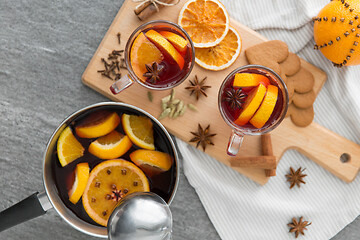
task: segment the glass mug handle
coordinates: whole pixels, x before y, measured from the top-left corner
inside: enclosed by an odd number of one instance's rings
[[[243,141],[244,136],[242,133],[235,130],[232,130],[232,132],[229,141],[227,149],[227,154],[231,156],[236,156]]]
[[[110,89],[113,94],[117,94],[121,92],[122,91],[127,88],[135,82],[130,78],[129,78],[128,74],[126,74],[118,80],[113,83],[110,88]]]

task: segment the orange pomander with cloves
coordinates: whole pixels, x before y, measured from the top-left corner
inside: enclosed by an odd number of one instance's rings
[[[321,10],[317,16],[313,18],[314,24],[314,37],[316,44],[313,48],[320,50],[326,58],[333,62],[335,67],[341,67],[347,65],[356,65],[360,64],[360,40],[360,0],[333,0]]]

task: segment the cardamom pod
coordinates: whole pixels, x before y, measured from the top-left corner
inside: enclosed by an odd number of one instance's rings
[[[171,95],[169,95],[163,98],[162,97],[162,101],[161,99],[162,103],[168,103],[170,101]]]
[[[181,109],[179,114],[180,116],[184,115],[185,111],[186,111],[187,107],[186,105],[183,105],[182,109]]]
[[[172,101],[174,99],[175,95],[175,89],[173,88],[170,95],[170,101]]]
[[[182,109],[184,105],[183,101],[180,101],[178,105],[177,106],[176,112],[180,112]]]
[[[149,101],[152,102],[153,101],[153,97],[152,92],[148,91],[147,94]]]
[[[174,118],[173,117],[175,113],[176,109],[174,106],[172,109],[171,107],[171,111],[169,115],[170,118]]]
[[[163,119],[169,115],[172,110],[169,108],[167,108],[164,110],[163,111],[158,118],[159,120]]]
[[[161,103],[162,107],[162,110],[165,110],[167,107],[167,103]]]
[[[189,109],[191,109],[193,111],[198,111],[197,107],[196,106],[192,104],[188,104]]]
[[[179,99],[173,99],[171,102],[171,104],[176,105],[179,103],[180,103],[181,100]]]

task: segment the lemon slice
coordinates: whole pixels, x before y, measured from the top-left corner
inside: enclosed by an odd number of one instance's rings
[[[171,168],[173,162],[172,158],[169,154],[157,151],[151,150],[140,149],[135,151],[130,154],[130,159],[146,173],[151,177],[152,176],[158,174],[162,172],[167,171]]]
[[[87,182],[89,178],[89,173],[90,171],[89,166],[87,162],[83,162],[85,163],[80,163],[76,165],[75,174],[75,179],[72,187],[70,191],[69,192],[69,199],[74,205],[78,202],[82,195],[84,191],[87,184]]]
[[[88,151],[95,156],[96,156],[102,159],[110,159],[117,158],[121,156],[127,152],[131,147],[132,143],[129,137],[125,135],[123,135],[118,132],[114,130],[110,133],[104,136],[99,138],[95,141],[90,144]]]
[[[106,160],[99,164],[90,172],[90,176],[82,198],[82,202],[85,210],[92,219],[99,224],[106,227],[108,219],[116,205],[122,198],[128,194],[135,192],[145,192],[150,191],[149,183],[144,173],[137,166],[130,162],[122,159]]]
[[[191,0],[186,2],[180,12],[178,20],[178,24],[184,28],[187,32],[192,40],[195,47],[200,48],[205,48],[214,46],[220,43],[225,37],[229,29],[229,24],[230,20],[227,12],[224,6],[219,1],[215,0]]]
[[[225,69],[231,66],[235,62],[239,55],[241,51],[242,45],[242,41],[240,36],[234,28],[230,27],[228,32],[226,36],[218,45],[208,48],[195,48],[195,62],[205,69],[217,71]]]
[[[120,119],[116,112],[100,111],[98,111],[91,114],[78,124],[75,129],[76,133],[79,137],[86,138],[94,138],[106,135],[107,134],[114,130],[118,125],[120,123]]]
[[[78,140],[76,139],[71,130],[70,127],[66,127],[61,133],[57,143],[57,152],[59,160],[59,161],[62,166],[63,167],[75,160],[83,156],[84,152],[84,148]]]
[[[153,125],[150,119],[144,116],[140,116],[124,114],[122,116],[122,125],[125,132],[128,137],[130,138],[133,143],[142,148],[153,150],[155,149],[154,143],[153,130]]]

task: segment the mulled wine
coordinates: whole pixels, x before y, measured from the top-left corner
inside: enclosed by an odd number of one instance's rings
[[[129,118],[138,116],[131,111],[108,108],[104,111],[97,111],[79,117],[69,124],[70,129],[77,142],[82,146],[84,150],[82,156],[65,164],[59,159],[59,147],[54,149],[52,156],[52,167],[56,185],[60,197],[66,206],[79,218],[89,223],[99,226],[106,226],[107,219],[110,215],[112,209],[108,209],[100,212],[100,218],[94,217],[94,213],[89,217],[89,207],[92,213],[96,211],[95,203],[108,202],[113,202],[113,206],[119,200],[127,194],[131,192],[131,188],[137,188],[146,183],[149,187],[149,191],[156,193],[168,203],[171,198],[175,187],[176,177],[176,167],[173,161],[175,156],[172,147],[162,129],[156,124],[152,124],[151,120],[145,116],[140,116],[141,119],[150,124],[153,130],[154,148],[153,150],[146,150],[133,143],[133,139],[127,141],[131,143],[120,143],[120,147],[115,152],[123,151],[124,153],[114,161],[106,159],[100,150],[90,147],[95,143],[100,144],[105,150],[117,141],[120,142],[128,136],[124,127],[127,124],[124,115]],[[86,193],[86,189],[82,197],[86,194],[89,201],[88,207],[84,206],[84,199],[78,199],[74,204],[70,196],[76,182],[80,186],[80,180],[75,182],[77,166],[81,163],[87,163],[89,168],[90,177],[87,183],[87,188],[93,188]],[[164,165],[155,166],[151,163],[140,166],[133,154],[141,149],[144,153],[139,157],[143,157],[148,151],[152,154],[160,154],[168,156],[171,160],[164,170],[158,169]],[[99,114],[109,118],[111,114],[116,116],[115,120],[107,120],[105,129],[112,125],[116,127],[110,133],[103,136],[94,137],[88,134],[89,130],[82,131],[80,128],[84,122],[89,125],[89,119],[93,119],[90,127],[101,124],[105,120]],[[94,183],[88,183],[91,181],[94,169],[107,162],[111,163],[111,161],[122,164],[122,169],[117,172],[116,168],[112,168],[108,167],[104,168],[105,177],[111,176],[113,180],[101,180],[104,174],[99,173],[93,177]],[[127,176],[132,177],[135,173],[146,176],[143,184],[140,180],[128,180]],[[130,187],[120,188],[117,179],[118,177],[122,182],[131,181],[129,184]],[[98,132],[99,127],[97,126],[95,133]],[[92,192],[97,191],[96,196]],[[93,118],[94,114],[98,117]],[[60,134],[59,141],[62,138]],[[115,138],[121,136],[118,140]],[[156,170],[155,174],[152,170]]]
[[[179,28],[161,23],[156,24],[151,24],[143,29],[135,36],[130,48],[130,66],[137,78],[141,80],[146,85],[155,88],[164,88],[173,86],[182,81],[187,76],[190,71],[192,66],[193,56],[190,40],[181,32]]]

